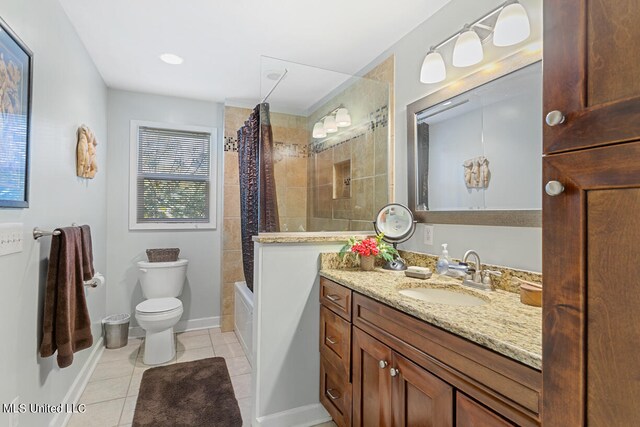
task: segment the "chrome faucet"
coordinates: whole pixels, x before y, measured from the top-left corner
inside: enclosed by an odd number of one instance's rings
[[[467,273],[463,281],[463,285],[469,286],[481,290],[493,290],[491,276],[501,276],[501,271],[483,270],[479,254],[474,250],[469,250],[463,255],[462,264],[467,264],[467,261],[470,256],[475,256],[475,269],[467,268]]]

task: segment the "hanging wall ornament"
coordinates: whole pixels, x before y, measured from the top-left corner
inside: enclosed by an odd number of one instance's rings
[[[77,176],[90,179],[94,178],[97,172],[97,159],[96,155],[97,141],[94,134],[87,126],[83,125],[77,130],[77,147],[76,151],[77,159],[76,169]]]

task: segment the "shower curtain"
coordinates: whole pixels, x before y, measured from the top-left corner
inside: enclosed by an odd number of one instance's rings
[[[245,124],[238,131],[238,147],[240,191],[241,226],[243,269],[246,282],[249,289],[253,292],[253,279],[254,247],[252,238],[260,232],[279,232],[279,223],[274,171],[274,150],[268,103],[261,103],[255,107]]]

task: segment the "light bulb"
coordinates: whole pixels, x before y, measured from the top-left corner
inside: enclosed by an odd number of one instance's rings
[[[327,136],[327,134],[321,121],[315,123],[312,134],[313,138],[323,138]]]
[[[446,68],[441,54],[435,51],[430,51],[425,57],[421,68],[420,77],[420,81],[423,83],[436,83],[442,81],[446,78]]]
[[[337,127],[347,127],[351,125],[351,118],[346,108],[339,108],[336,113],[335,122],[336,120]]]
[[[467,67],[479,63],[483,58],[483,48],[479,37],[477,33],[470,29],[465,30],[458,37],[455,44],[453,52],[453,65],[457,67]]]
[[[495,46],[501,47],[514,45],[527,39],[530,35],[530,25],[527,13],[523,6],[518,3],[513,3],[505,7],[499,14],[494,31],[493,42]]]
[[[335,119],[331,114],[324,119],[324,123],[323,126],[326,133],[334,133],[338,131],[337,125]]]

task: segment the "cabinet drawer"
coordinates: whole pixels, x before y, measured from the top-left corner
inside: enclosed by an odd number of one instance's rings
[[[351,346],[351,327],[350,323],[346,321],[325,307],[321,306],[320,313],[320,352],[325,358],[337,368],[339,368],[349,377],[350,370],[351,354],[350,348]]]
[[[512,427],[515,425],[500,417],[500,416],[474,401],[461,393],[457,393],[456,402],[456,427]]]
[[[351,299],[352,295],[351,290],[327,279],[321,277],[320,282],[320,303],[348,321],[351,321]]]
[[[338,370],[321,355],[320,372],[320,401],[330,414],[336,424],[340,427],[351,427],[352,390],[348,378],[344,373]]]

